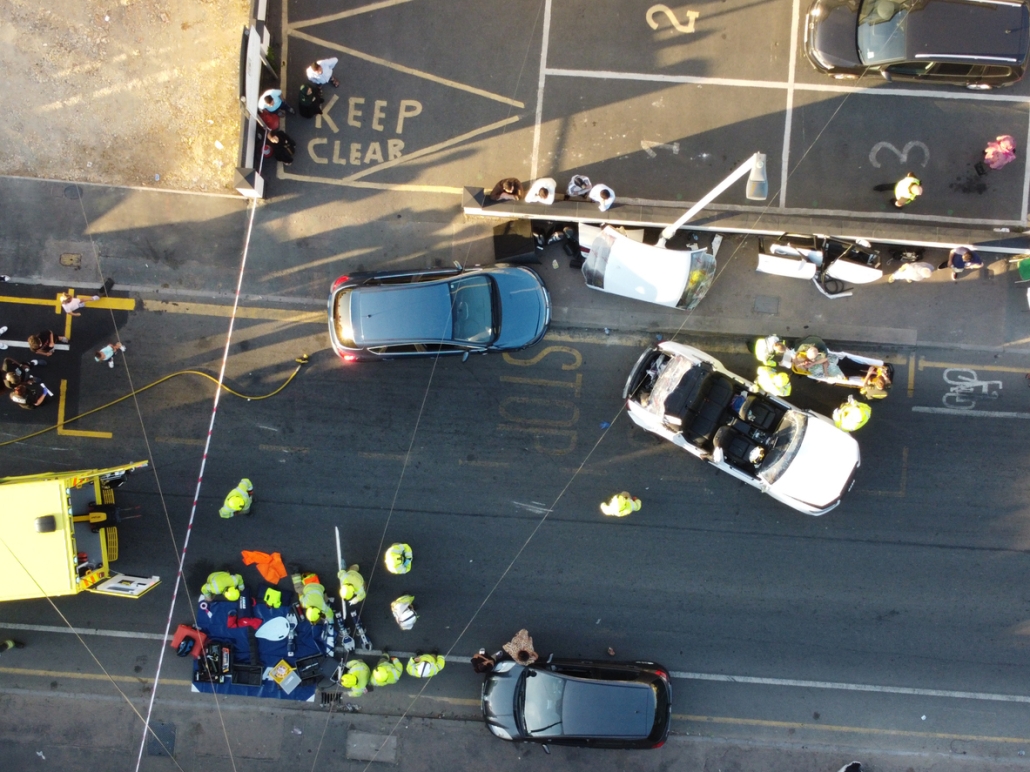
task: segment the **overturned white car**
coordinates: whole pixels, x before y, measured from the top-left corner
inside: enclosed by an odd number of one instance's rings
[[[630,417],[638,426],[670,441],[711,464],[797,510],[812,515],[822,515],[838,505],[843,494],[851,488],[860,460],[859,446],[852,436],[834,426],[831,420],[813,411],[799,410],[783,400],[760,391],[754,384],[726,370],[720,362],[694,347],[664,341],[644,352],[632,369],[623,391]]]
[[[713,240],[711,253],[704,249],[674,250],[643,243],[644,230],[622,231],[611,226],[598,227],[587,224],[579,224],[580,251],[585,260],[582,271],[588,287],[605,292],[685,310],[693,309],[703,299],[715,277],[717,252],[723,238],[717,234]]]

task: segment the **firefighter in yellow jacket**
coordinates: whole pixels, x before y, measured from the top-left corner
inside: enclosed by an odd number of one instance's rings
[[[207,582],[201,589],[203,600],[211,601],[218,595],[224,596],[226,600],[233,602],[240,598],[240,591],[245,588],[242,576],[222,571],[209,574]]]
[[[340,594],[342,599],[347,602],[355,603],[359,603],[366,597],[365,582],[358,570],[360,565],[355,564],[344,570],[338,571],[338,577],[340,581]]]
[[[249,479],[243,478],[237,486],[227,494],[223,505],[219,511],[220,516],[227,519],[232,517],[236,514],[249,514],[253,499],[253,485]]]
[[[371,673],[371,682],[377,687],[395,684],[400,678],[403,672],[402,663],[398,658],[387,655],[383,655]]]
[[[356,658],[347,661],[343,667],[345,672],[341,675],[340,682],[341,686],[349,689],[348,696],[355,697],[359,697],[368,692],[367,687],[370,676],[370,668],[365,662]]]
[[[431,678],[440,672],[445,667],[445,660],[443,656],[436,654],[424,654],[416,653],[416,656],[409,658],[406,668],[407,675],[419,678]]]

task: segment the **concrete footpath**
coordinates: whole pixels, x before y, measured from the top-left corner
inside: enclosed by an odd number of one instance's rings
[[[983,246],[986,269],[951,282],[949,271],[938,271],[926,282],[889,284],[886,279],[854,288],[853,297],[831,299],[822,296],[811,282],[756,273],[757,237],[728,234],[719,251],[717,280],[699,306],[688,313],[590,290],[557,243],[530,259],[552,293],[554,326],[639,332],[725,335],[743,339],[773,333],[794,337],[816,334],[832,341],[892,348],[943,347],[1002,353],[1030,351],[1030,307],[1010,256],[1028,243],[1022,235],[993,240],[991,231],[949,234]],[[0,177],[0,207],[6,212],[0,231],[0,271],[28,283],[95,288],[104,275],[132,293],[232,301],[250,216],[246,201],[225,197]],[[350,190],[333,190],[331,197],[319,186],[293,191],[295,184],[277,179],[271,200],[258,202],[243,290],[249,301],[321,306],[334,278],[353,270],[416,269],[461,262],[472,265],[493,260],[495,231],[505,226],[497,220],[464,216],[459,196],[420,196],[398,192],[372,203]],[[942,229],[905,223],[904,239],[940,242]],[[775,223],[784,230],[840,233],[831,222]],[[747,216],[726,216],[727,228],[747,227]],[[307,205],[298,207],[294,192],[306,194]],[[702,244],[711,239],[711,232],[697,231]],[[884,265],[887,274],[901,265],[896,261]]]
[[[405,772],[433,772],[446,769],[514,770],[559,769],[595,772],[681,770],[685,772],[835,772],[849,760],[861,760],[867,772],[965,772],[1025,770],[1030,766],[1025,757],[1007,760],[907,753],[886,753],[792,742],[785,730],[784,742],[752,743],[673,733],[663,748],[650,751],[624,751],[550,747],[550,755],[534,744],[507,743],[491,736],[479,719],[407,717],[353,713],[244,698],[223,700],[217,709],[205,695],[183,695],[182,699],[160,699],[152,725],[159,742],[152,736],[147,742],[139,769],[148,771],[183,770],[190,772],[337,770],[396,769]],[[136,770],[142,722],[135,712],[146,713],[146,701],[135,698],[130,705],[118,697],[77,694],[50,695],[44,692],[10,689],[0,692],[0,757],[6,770],[54,768],[114,771]]]

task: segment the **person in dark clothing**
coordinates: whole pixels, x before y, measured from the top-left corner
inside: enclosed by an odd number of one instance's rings
[[[25,381],[14,388],[10,393],[11,400],[23,408],[31,410],[43,404],[47,397],[52,395],[46,386],[33,377],[29,376]]]
[[[311,118],[322,113],[322,106],[325,101],[321,86],[314,84],[306,83],[300,86],[298,110],[301,116],[305,118]]]
[[[39,333],[28,337],[28,342],[30,350],[33,354],[37,354],[48,357],[52,355],[57,341],[64,343],[68,343],[68,338],[61,336],[55,336],[52,330],[44,330]]]
[[[272,152],[273,157],[287,166],[293,163],[296,146],[296,142],[283,130],[276,130],[269,133],[266,140]]]

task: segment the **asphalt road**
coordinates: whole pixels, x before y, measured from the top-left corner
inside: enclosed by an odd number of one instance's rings
[[[375,571],[364,613],[377,649],[435,648],[464,656],[481,646],[496,647],[520,626],[530,629],[540,649],[573,656],[603,656],[610,645],[620,657],[655,659],[678,673],[777,679],[764,686],[689,679],[676,693],[685,732],[712,715],[739,721],[728,732],[781,734],[784,724],[825,737],[810,714],[819,713],[825,725],[863,727],[888,748],[948,744],[929,734],[1021,738],[1027,703],[815,688],[786,682],[823,682],[1009,695],[1024,695],[1026,535],[1021,512],[1027,484],[1019,470],[1028,363],[1016,358],[928,351],[894,353],[897,387],[858,436],[864,460],[855,486],[839,508],[819,519],[795,513],[635,428],[621,411],[623,378],[642,348],[642,336],[556,333],[535,348],[514,355],[347,366],[331,354],[320,311],[287,323],[281,310],[247,307],[237,322],[227,374],[231,387],[251,396],[269,392],[294,369],[293,357],[307,351],[313,360],[279,396],[261,402],[222,396],[185,563],[186,586],[173,616],[177,623],[190,617],[185,603],[212,569],[240,568],[239,549],[282,551],[285,560],[329,574],[335,562],[332,526],[343,528],[347,557],[370,570],[381,543],[404,539],[415,547],[415,570],[403,579]],[[152,457],[152,470],[135,475],[122,497],[142,515],[122,525],[120,571],[164,576],[159,588],[133,603],[85,595],[55,601],[6,604],[2,623],[162,633],[211,413],[212,384],[187,374],[75,424],[79,430],[112,433],[112,438],[48,435],[0,449],[8,473],[88,466],[101,454],[112,463]],[[89,310],[75,324],[89,343],[54,355],[51,371],[76,384],[66,415],[94,407],[171,372],[194,367],[217,373],[227,320],[207,304],[169,306],[145,300],[131,315]],[[75,637],[27,632],[64,677],[3,672],[0,680],[12,687],[48,678],[73,691],[100,663],[131,682],[154,672],[159,642],[87,637],[93,655]],[[215,514],[224,493],[243,475],[254,480],[258,499],[251,517],[223,520]],[[89,352],[115,322],[129,350],[128,369],[97,366]],[[827,413],[846,396],[842,389],[797,382],[793,401]],[[642,511],[623,521],[602,517],[597,503],[624,487],[644,499]],[[413,633],[400,633],[389,616],[388,600],[414,592],[423,615]],[[55,405],[30,413],[8,406],[4,434],[8,440],[53,420]],[[755,365],[738,340],[708,341],[731,369],[750,375]],[[458,673],[430,695],[474,702],[472,676]],[[163,672],[169,697],[189,676],[174,658]],[[47,297],[44,288],[23,287],[23,294]],[[929,710],[933,724],[911,723]]]

